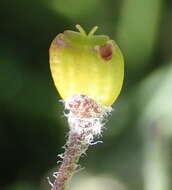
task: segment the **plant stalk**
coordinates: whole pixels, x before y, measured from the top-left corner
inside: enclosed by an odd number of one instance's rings
[[[66,146],[64,155],[62,163],[60,166],[60,167],[56,176],[57,176],[55,180],[53,185],[52,190],[66,190],[66,189],[71,178],[78,166],[77,164],[81,155],[86,151],[89,145],[88,143],[84,143],[84,134],[80,134],[74,133],[71,131],[70,131],[68,139]]]
[[[77,164],[81,155],[85,153],[89,146],[93,142],[94,138],[100,135],[102,130],[102,126],[103,126],[102,122],[104,118],[108,113],[112,111],[112,108],[107,106],[102,106],[98,104],[92,99],[84,95],[79,94],[72,97],[64,101],[65,109],[69,111],[69,112],[66,116],[68,120],[69,126],[69,133],[67,142],[65,146],[65,151],[62,157],[62,162],[57,172],[54,174],[55,180],[53,184],[49,183],[53,186],[51,190],[66,190],[68,186],[70,180],[76,170],[78,166]]]

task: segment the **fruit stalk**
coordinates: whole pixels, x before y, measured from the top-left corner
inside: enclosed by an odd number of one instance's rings
[[[69,134],[67,142],[65,147],[65,151],[62,157],[62,162],[58,170],[55,174],[55,180],[53,184],[52,185],[52,190],[66,190],[68,186],[68,184],[71,178],[76,170],[78,166],[77,164],[81,155],[85,153],[89,146],[93,142],[94,138],[95,137],[100,135],[101,134],[102,126],[102,122],[105,115],[106,115],[112,110],[111,107],[101,106],[97,104],[94,100],[86,96],[82,95],[76,95],[69,99],[64,101],[65,107],[65,109],[69,110],[69,113],[66,115],[68,119],[69,127]]]
[[[62,163],[57,173],[56,178],[53,185],[52,190],[65,190],[67,187],[68,183],[78,166],[77,163],[78,162],[80,157],[87,149],[89,145],[88,143],[82,143],[86,141],[84,141],[84,134],[80,134],[80,135],[71,131],[70,131],[68,139],[66,146],[66,148],[63,159]]]

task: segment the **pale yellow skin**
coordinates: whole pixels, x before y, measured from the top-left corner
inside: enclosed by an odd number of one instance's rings
[[[67,44],[63,44],[61,45],[57,43],[58,35],[53,41],[50,47],[50,67],[53,79],[56,87],[61,97],[64,99],[68,98],[77,94],[81,94],[86,95],[91,98],[95,100],[98,104],[108,106],[112,105],[118,96],[121,90],[124,74],[124,62],[123,57],[119,48],[115,43],[115,42],[111,40],[106,43],[112,44],[112,48],[113,52],[111,60],[106,60],[102,59],[102,58],[97,50],[98,46],[93,47],[85,46],[71,46]]]

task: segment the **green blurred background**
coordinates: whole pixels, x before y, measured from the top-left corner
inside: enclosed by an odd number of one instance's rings
[[[125,80],[121,94],[114,106],[114,111],[110,117],[102,138],[105,143],[91,146],[87,153],[81,160],[81,166],[87,167],[74,178],[73,190],[112,190],[171,190],[172,186],[170,179],[172,175],[172,143],[171,139],[172,133],[172,19],[172,0],[166,0],[50,0],[18,0],[12,1],[0,0],[0,7],[0,135],[0,190],[48,190],[46,177],[51,175],[56,166],[57,154],[63,152],[62,146],[65,142],[68,129],[66,120],[63,115],[63,107],[59,101],[60,98],[55,88],[50,73],[48,55],[50,43],[57,34],[67,29],[75,30],[75,24],[80,24],[88,31],[95,25],[99,26],[98,34],[106,34],[116,41],[125,56]]]

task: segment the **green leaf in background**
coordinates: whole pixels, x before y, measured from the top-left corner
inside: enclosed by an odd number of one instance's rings
[[[150,59],[152,55],[155,46],[156,40],[157,42],[158,29],[160,22],[162,6],[162,0],[146,0],[142,1],[134,0],[124,0],[123,3],[121,10],[121,16],[119,22],[117,33],[118,38],[118,42],[123,50],[126,57],[127,64],[129,69],[136,71],[136,70],[141,72],[143,68],[145,68],[147,64],[149,64]]]
[[[153,190],[151,189],[161,190],[170,189],[170,180],[169,182],[170,170],[170,140],[172,136],[172,103],[171,99],[172,93],[172,64],[170,64],[164,67],[163,67],[157,71],[152,73],[147,79],[145,79],[140,87],[139,96],[138,106],[142,107],[142,112],[140,116],[139,124],[142,130],[141,131],[143,137],[144,147],[144,165],[143,169],[144,179],[144,184],[145,190]]]
[[[123,183],[117,179],[107,174],[99,175],[94,175],[89,173],[83,172],[79,172],[81,173],[75,176],[74,177],[73,181],[69,190],[76,190],[74,189],[81,190],[107,190],[107,186],[108,186],[108,190],[116,190],[114,189],[121,190],[126,190],[126,189]]]
[[[25,182],[26,181],[22,181],[15,184],[11,185],[6,189],[9,190],[36,190],[39,188],[37,186],[31,183]]]
[[[172,135],[172,125],[171,127],[172,121],[172,100],[171,102],[172,94],[172,64],[170,64],[166,66],[161,68],[155,72],[152,73],[149,77],[145,79],[140,87],[138,105],[142,107],[142,113],[140,122],[141,122],[143,126],[149,125],[155,122],[156,122],[161,126],[162,126],[164,132],[170,136]]]
[[[84,1],[78,0],[65,0],[67,1],[61,0],[51,0],[51,1],[47,3],[50,3],[52,7],[52,8],[66,17],[70,18],[71,19],[79,19],[83,17],[89,16],[90,12],[93,12],[97,6],[98,2],[99,4],[98,0],[88,0]]]

